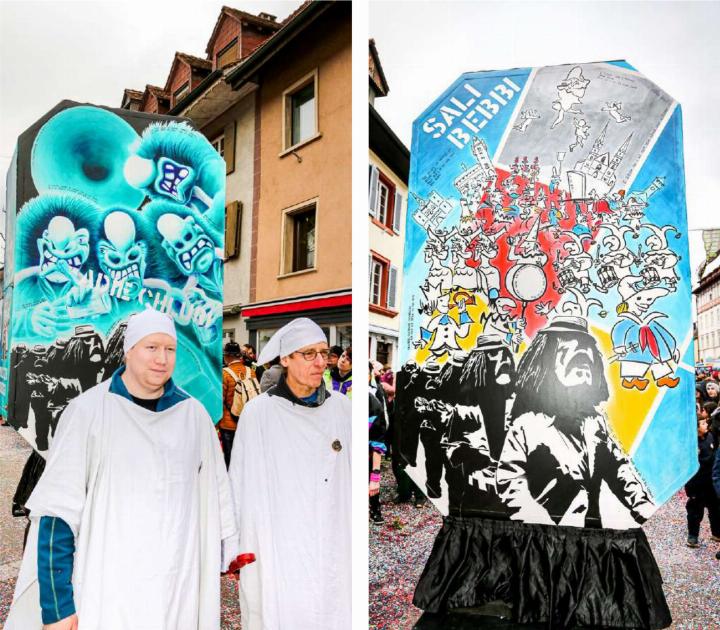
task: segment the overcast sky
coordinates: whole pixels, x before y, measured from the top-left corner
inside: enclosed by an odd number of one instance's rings
[[[115,107],[120,107],[124,88],[143,90],[146,83],[164,87],[176,50],[205,58],[205,49],[223,4],[252,13],[267,12],[282,20],[301,4],[300,0],[244,2],[161,0],[127,1],[14,1],[0,0],[0,154],[1,192],[4,200],[5,176],[18,135],[59,102],[65,99]]]
[[[624,59],[682,104],[688,216],[689,228],[720,227],[720,177],[718,173],[718,152],[720,148],[720,2],[504,2],[370,2],[369,17],[370,37],[374,37],[390,89],[389,96],[376,100],[376,108],[401,139],[410,147],[412,121],[463,72]],[[704,255],[699,231],[691,235],[691,265],[694,272]]]

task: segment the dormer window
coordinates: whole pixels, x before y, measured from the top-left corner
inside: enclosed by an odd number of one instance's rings
[[[179,102],[189,91],[189,86],[190,86],[189,82],[185,82],[183,85],[173,92],[173,103]]]
[[[238,59],[238,39],[236,38],[232,40],[232,41],[216,54],[215,61],[215,68],[218,69],[222,68],[232,63]]]

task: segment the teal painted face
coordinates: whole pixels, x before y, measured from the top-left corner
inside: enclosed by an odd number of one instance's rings
[[[135,286],[139,292],[147,263],[147,247],[144,242],[136,240],[136,230],[132,219],[125,212],[112,212],[105,218],[104,229],[107,240],[101,240],[98,246],[98,257],[101,270],[110,279],[116,281],[124,280],[128,285]]]
[[[181,203],[185,203],[189,201],[192,195],[195,179],[195,171],[190,167],[179,163],[169,158],[163,157],[158,160],[157,169],[157,175],[154,186],[156,192]]]
[[[65,216],[55,216],[50,221],[47,228],[37,242],[40,259],[40,275],[49,282],[56,283],[65,283],[71,280],[73,272],[78,272],[89,256],[89,235],[88,230],[83,228],[76,230],[74,224]]]
[[[203,274],[209,270],[215,258],[213,241],[191,215],[184,219],[172,214],[164,214],[157,221],[157,229],[163,237],[162,245],[167,254],[185,275],[198,274]]]

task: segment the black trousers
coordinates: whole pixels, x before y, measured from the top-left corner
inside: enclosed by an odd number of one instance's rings
[[[229,467],[233,443],[236,431],[220,428],[219,430],[221,441],[222,448],[227,469]]]
[[[420,428],[420,441],[422,442],[425,452],[426,488],[428,498],[439,498],[442,494],[441,482],[443,474],[446,457],[445,452],[441,445],[442,432],[429,428]]]
[[[696,537],[699,535],[700,525],[704,515],[704,511],[707,510],[712,535],[720,537],[720,498],[705,492],[694,497],[689,497],[686,506],[688,525],[688,535]]]

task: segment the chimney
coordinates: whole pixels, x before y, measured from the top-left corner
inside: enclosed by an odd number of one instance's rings
[[[260,12],[258,15],[259,18],[264,19],[268,21],[275,22],[276,20],[276,16],[265,12]]]

